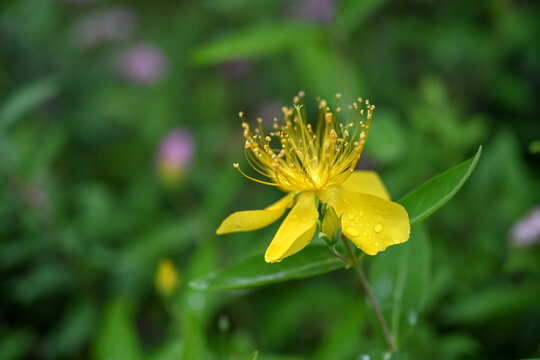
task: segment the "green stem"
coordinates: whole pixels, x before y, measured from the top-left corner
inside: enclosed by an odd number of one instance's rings
[[[392,353],[397,351],[397,346],[392,337],[388,326],[386,321],[374,296],[368,281],[363,270],[362,270],[359,259],[357,258],[348,241],[343,237],[342,238],[353,261],[353,267],[368,298],[370,302],[375,313],[382,330],[384,337],[389,349]]]

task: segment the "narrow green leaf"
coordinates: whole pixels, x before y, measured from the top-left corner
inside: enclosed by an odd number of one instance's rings
[[[406,195],[398,202],[404,206],[408,212],[411,225],[423,220],[441,207],[451,199],[456,194],[466,181],[476,166],[480,157],[483,148],[480,146],[476,154],[468,160],[434,177]]]
[[[272,23],[252,26],[223,36],[197,48],[192,53],[192,60],[199,65],[211,65],[221,63],[229,60],[251,58],[277,52],[313,37],[319,34],[317,28],[311,25],[294,23]]]
[[[204,332],[202,328],[199,320],[194,313],[188,313],[183,323],[183,331],[184,335],[183,340],[182,354],[181,358],[186,360],[190,359],[209,360],[210,356],[207,349],[206,340],[204,336]]]
[[[3,104],[0,110],[0,127],[5,129],[18,120],[27,112],[51,98],[58,93],[58,87],[55,81],[49,79],[43,79],[23,87],[14,92],[10,98]]]
[[[195,280],[191,281],[190,284],[193,288],[204,290],[208,289],[215,290],[236,289],[260,286],[295,279],[305,278],[334,271],[345,267],[344,263],[330,252],[326,246],[310,246],[292,257],[286,259],[279,263],[271,264],[265,263],[262,255],[251,257],[241,262],[230,267]]]
[[[254,351],[253,353],[248,356],[245,360],[257,360],[259,355],[259,352],[258,351]]]
[[[374,294],[381,308],[391,327],[392,335],[398,340],[406,335],[406,330],[416,325],[428,292],[431,255],[427,232],[422,224],[412,228],[410,240],[404,244],[388,248],[385,252],[378,254],[373,260],[369,275]]]
[[[107,305],[104,312],[101,325],[96,338],[93,349],[93,358],[97,360],[106,359],[116,359],[121,360],[128,359],[133,360],[142,359],[142,352],[138,337],[135,330],[135,325],[132,312],[127,303],[123,300],[119,299],[110,301]]]

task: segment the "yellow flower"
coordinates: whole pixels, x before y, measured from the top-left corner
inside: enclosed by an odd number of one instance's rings
[[[374,255],[391,245],[405,242],[409,238],[410,228],[407,212],[401,205],[391,201],[388,192],[376,173],[369,171],[354,171],[368,134],[375,106],[360,98],[350,106],[346,119],[342,121],[343,113],[338,106],[333,113],[325,100],[319,100],[319,117],[315,131],[306,121],[306,111],[301,103],[304,95],[301,91],[294,99],[292,108],[283,107],[284,119],[282,125],[274,118],[273,130],[266,136],[260,118],[257,127],[252,131],[249,125],[243,120],[246,157],[251,166],[266,179],[262,180],[250,177],[240,170],[238,163],[233,165],[245,176],[257,182],[277,187],[288,194],[281,199],[263,210],[235,212],[225,219],[217,230],[217,234],[255,230],[267,226],[280,218],[287,209],[291,209],[275,235],[265,254],[265,262],[278,262],[304,248],[311,240],[316,232],[319,213],[316,199],[333,206],[342,223],[342,233],[366,254]]]
[[[159,261],[156,273],[155,280],[156,287],[164,294],[168,296],[174,293],[178,284],[178,274],[176,269],[174,265],[171,260],[167,258],[164,258]]]

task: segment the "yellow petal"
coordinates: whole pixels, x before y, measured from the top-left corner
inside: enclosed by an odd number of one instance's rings
[[[321,200],[328,203],[334,207],[338,215],[342,215],[342,232],[348,238],[360,249],[368,255],[374,255],[379,252],[384,250],[391,245],[402,243],[408,240],[410,232],[410,227],[408,215],[405,209],[399,204],[372,195],[348,191],[335,187],[329,189],[321,195]]]
[[[315,233],[317,227],[316,220],[318,217],[318,211],[315,202],[315,197],[313,193],[301,193],[298,197],[296,204],[287,216],[278,230],[265,254],[265,261],[271,263],[280,261],[286,257],[294,254],[308,245]]]
[[[353,192],[358,192],[373,195],[390,201],[390,196],[386,188],[377,173],[372,171],[354,171],[346,181],[340,185],[342,189]]]
[[[288,207],[293,197],[293,193],[290,193],[275,203],[262,210],[253,210],[236,212],[227,217],[220,225],[216,232],[219,235],[234,232],[242,232],[254,230],[267,226],[279,219]]]

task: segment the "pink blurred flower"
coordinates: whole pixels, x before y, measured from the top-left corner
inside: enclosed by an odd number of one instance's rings
[[[116,63],[119,73],[131,82],[146,85],[152,84],[158,81],[164,74],[166,67],[166,61],[165,56],[161,50],[156,45],[142,43],[133,46],[125,50],[119,54]]]
[[[100,12],[88,15],[77,22],[73,26],[71,32],[72,39],[76,46],[83,47],[91,47],[109,41],[116,41],[128,38],[134,33],[138,20],[136,14],[128,8],[120,7],[116,7]]]
[[[178,128],[171,131],[164,136],[161,141],[158,150],[156,162],[159,175],[163,182],[168,185],[174,185],[178,183],[191,166],[194,153],[194,142],[192,134],[186,128]]]
[[[335,10],[335,0],[301,0],[299,1],[290,2],[288,7],[286,8],[286,12],[290,14],[296,18],[318,22],[323,24],[328,23],[333,19]]]
[[[540,241],[540,206],[537,206],[526,216],[518,221],[512,228],[510,232],[511,236],[512,244],[515,247],[523,247],[531,245]]]

